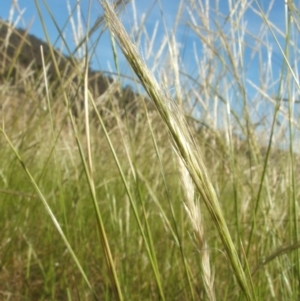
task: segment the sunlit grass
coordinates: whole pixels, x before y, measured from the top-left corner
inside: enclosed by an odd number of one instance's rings
[[[297,72],[297,45],[299,16],[296,3],[288,3],[286,14],[286,32],[269,18],[269,12],[245,1],[229,2],[230,15],[224,17],[215,5],[190,0],[178,7],[176,23],[172,31],[168,29],[162,13],[164,36],[157,49],[155,41],[160,39],[156,30],[149,34],[142,18],[141,25],[133,22],[128,34],[114,10],[128,17],[128,11],[119,0],[113,10],[106,0],[102,1],[103,13],[93,25],[88,18],[86,31],[79,17],[80,7],[70,8],[69,21],[72,25],[78,53],[72,52],[64,39],[64,29],[58,27],[50,9],[48,13],[56,27],[70,57],[65,66],[53,49],[45,56],[41,47],[42,67],[34,72],[34,67],[20,64],[22,46],[17,47],[12,61],[3,59],[1,66],[0,207],[0,300],[297,300],[299,272],[298,185],[298,114],[296,102],[298,93]],[[87,45],[96,31],[108,30],[111,35],[113,57],[117,72],[101,96],[90,86],[88,69],[91,52],[96,56],[101,39]],[[176,35],[183,23],[196,40],[192,53],[195,68],[188,67],[180,56],[180,46]],[[132,71],[132,87],[135,92],[123,103],[122,74],[120,68],[120,48]],[[255,37],[244,22],[249,10],[261,16],[261,27]],[[273,66],[273,33],[281,49],[280,69]],[[254,64],[258,62],[259,80],[254,82],[248,71],[249,50]],[[48,43],[48,31],[39,8],[40,3],[35,1]],[[8,44],[0,43],[1,58],[7,54]],[[49,63],[56,74],[55,79],[49,76]],[[135,12],[135,1],[128,3]],[[201,52],[196,46],[202,44]]]

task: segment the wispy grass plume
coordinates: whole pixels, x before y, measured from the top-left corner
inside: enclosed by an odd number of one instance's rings
[[[173,103],[161,89],[154,77],[150,72],[140,56],[136,48],[130,39],[126,31],[114,12],[111,5],[106,1],[102,1],[101,3],[105,11],[107,21],[113,33],[117,38],[120,46],[126,58],[143,85],[148,94],[154,102],[159,113],[169,130],[175,148],[182,159],[192,178],[202,199],[207,207],[214,222],[218,230],[234,272],[241,288],[248,300],[255,300],[255,295],[250,286],[242,266],[234,245],[225,220],[216,194],[201,156],[191,136],[184,120],[183,116]]]
[[[204,233],[204,227],[203,218],[201,213],[199,200],[195,199],[195,193],[194,184],[186,168],[179,157],[179,164],[182,182],[186,200],[185,207],[192,225],[196,242],[199,249],[199,253],[201,258],[202,274],[202,278],[207,297],[209,301],[215,301],[216,299],[214,287],[214,277],[211,268],[209,252],[208,245]]]

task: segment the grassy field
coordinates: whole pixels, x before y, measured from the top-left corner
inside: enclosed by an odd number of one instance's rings
[[[51,47],[33,63],[24,60],[23,47],[34,47],[28,36],[17,46],[10,42],[13,26],[0,41],[0,122],[0,300],[215,300],[300,300],[299,189],[299,160],[298,63],[299,13],[296,2],[290,1],[286,7],[286,32],[270,21],[267,8],[262,12],[255,1],[228,1],[231,14],[225,15],[209,2],[188,0],[178,7],[177,22],[172,30],[165,29],[165,36],[159,50],[152,49],[154,39],[143,24],[134,25],[127,33],[115,12],[127,14],[122,1],[118,1],[114,9],[107,1],[101,1],[103,12],[92,32],[109,31],[112,38],[112,49],[117,67],[120,58],[117,49],[121,49],[132,71],[130,79],[120,72],[107,78],[101,76],[101,90],[88,67],[88,59],[102,39],[93,45],[80,61],[75,53],[63,58]],[[202,46],[201,52],[194,51],[195,69],[188,68],[181,59],[176,33],[184,23]],[[260,27],[255,36],[246,29],[245,20],[247,10],[260,16]],[[248,70],[250,59],[257,64],[257,82],[251,81]],[[279,77],[274,69],[272,57],[275,46],[277,50]],[[90,43],[88,29],[80,46]],[[130,80],[132,88],[123,89],[123,83]],[[135,4],[127,0],[127,6]]]

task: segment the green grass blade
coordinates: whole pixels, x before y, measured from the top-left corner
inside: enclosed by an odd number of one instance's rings
[[[69,252],[80,272],[84,280],[91,291],[94,294],[93,288],[92,287],[79,261],[71,246],[60,225],[49,205],[43,194],[29,170],[26,166],[25,162],[22,159],[14,146],[9,138],[6,134],[2,127],[0,130],[11,148],[22,167],[24,171],[30,180],[32,184],[44,206],[54,225],[65,244]],[[96,296],[94,295],[95,299],[97,300]]]
[[[106,1],[102,1],[101,3],[105,11],[109,25],[112,31],[118,39],[121,48],[126,58],[143,85],[148,94],[155,104],[157,109],[168,128],[173,139],[175,146],[191,176],[202,198],[206,205],[217,228],[240,286],[248,301],[255,300],[255,295],[249,284],[233,243],[225,220],[216,195],[212,185],[210,181],[204,164],[200,158],[195,156],[192,141],[181,115],[177,112],[171,109],[172,104],[168,98],[162,92],[156,81],[140,57],[124,28],[114,13],[112,8]]]

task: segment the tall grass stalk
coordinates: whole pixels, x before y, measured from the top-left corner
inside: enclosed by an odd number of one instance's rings
[[[88,94],[88,66],[87,64],[84,80],[85,85],[84,94],[85,113],[87,146],[87,163],[84,162],[84,156],[82,148],[79,143],[78,145],[85,169],[91,193],[96,215],[96,219],[98,223],[100,238],[110,276],[111,282],[113,286],[116,300],[122,301],[123,297],[116,270],[112,254],[110,248],[109,243],[98,203],[98,199],[97,199],[94,180],[93,173],[93,167],[91,150],[90,131],[89,115]]]
[[[287,116],[288,120],[289,148],[289,180],[290,184],[289,191],[291,226],[291,238],[295,245],[297,244],[299,237],[298,212],[297,190],[295,176],[295,165],[294,135],[294,127],[293,123],[294,117],[295,93],[291,89],[293,80],[299,92],[300,88],[299,80],[292,67],[290,61],[291,51],[293,42],[291,39],[292,16],[291,15],[294,10],[293,1],[290,3],[285,3],[285,22],[286,26],[285,43],[285,50],[283,50],[268,19],[261,8],[257,0],[255,0],[262,17],[269,28],[276,43],[284,59],[283,70],[287,69],[288,98],[288,112]],[[296,267],[296,272],[299,279],[300,271],[300,252],[297,248],[295,257]],[[299,288],[298,286],[293,289],[297,291],[296,295],[299,296]],[[278,109],[276,110],[274,116],[274,122],[277,115]],[[272,138],[273,130],[273,125],[270,139],[270,143]],[[270,148],[270,144],[269,145],[268,151]],[[263,178],[261,182],[263,184]]]
[[[93,99],[92,95],[90,95],[90,99],[97,116],[97,118],[103,130],[118,169],[127,194],[130,201],[131,207],[133,211],[139,230],[141,234],[146,247],[147,254],[152,268],[157,285],[159,294],[161,299],[165,301],[164,292],[162,286],[160,273],[158,268],[156,256],[153,248],[151,239],[147,238],[147,237],[142,225],[142,222],[138,214],[137,205],[130,190],[129,184],[126,178],[122,168],[116,152],[105,125],[100,114],[98,109]]]
[[[59,223],[42,192],[39,187],[28,168],[27,167],[19,154],[17,150],[9,138],[6,134],[4,127],[1,127],[0,130],[4,136],[14,153],[22,167],[24,171],[30,180],[39,197],[43,204],[53,223],[55,227],[59,233],[67,248],[70,254],[78,268],[82,276],[89,288],[93,293],[96,300],[97,300],[97,296],[94,293],[92,286],[85,273],[77,257],[70,244]]]
[[[150,121],[148,112],[146,112],[147,116],[147,120],[149,125],[149,128],[157,157],[159,162],[160,170],[166,191],[167,196],[169,204],[169,207],[172,215],[172,219],[174,230],[174,232],[163,209],[159,201],[156,197],[154,193],[151,193],[155,202],[160,209],[160,211],[163,215],[164,219],[168,225],[172,232],[173,237],[180,249],[181,256],[185,271],[185,274],[190,292],[192,300],[195,300],[195,296],[192,285],[191,275],[190,271],[188,267],[187,260],[184,253],[182,241],[180,238],[179,231],[174,210],[174,206],[173,206],[167,183],[167,182],[164,170],[162,160],[155,137],[153,129]]]
[[[211,268],[210,263],[209,248],[205,238],[204,231],[204,226],[203,219],[200,208],[199,200],[195,200],[194,184],[189,174],[180,157],[179,158],[179,163],[181,175],[183,186],[185,193],[186,206],[185,206],[193,228],[197,245],[199,247],[199,251],[201,258],[202,278],[207,297],[209,301],[215,301],[216,299],[214,287],[214,277]]]
[[[23,11],[14,0],[7,22],[0,20],[0,29],[6,36],[0,36],[0,271],[0,299],[18,300],[163,300],[167,301],[196,300],[299,300],[299,294],[299,182],[299,84],[298,80],[300,16],[297,1],[270,1],[261,8],[258,1],[174,1],[179,4],[171,19],[164,7],[168,1],[153,1],[146,12],[147,1],[133,1],[123,10],[129,1],[115,1],[113,10],[106,0],[101,2],[105,11],[98,16],[94,8],[99,2],[68,1],[66,21],[60,26],[49,1],[34,1],[49,48],[44,44],[42,49],[34,47],[38,41],[26,35],[32,31],[23,19]],[[58,36],[51,48],[49,37],[51,31],[49,17]],[[108,53],[116,71],[103,71]],[[64,31],[70,28],[76,45],[72,48]],[[59,54],[55,49],[58,41],[62,42],[61,49],[68,57]],[[29,57],[32,62],[26,61],[26,49],[38,55]],[[119,47],[132,67],[128,68]],[[118,19],[125,19],[126,32]],[[25,31],[16,29],[21,25]]]
[[[100,210],[98,204],[93,177],[93,168],[92,161],[90,144],[90,140],[88,106],[88,96],[87,77],[88,63],[86,59],[86,72],[84,78],[85,87],[84,91],[85,119],[85,124],[87,144],[87,163],[86,161],[83,149],[80,141],[78,135],[76,126],[72,112],[70,108],[68,110],[78,148],[84,169],[87,177],[87,181],[90,189],[91,197],[93,202],[96,215],[96,219],[101,243],[105,257],[107,266],[109,273],[112,286],[113,286],[114,294],[117,300],[122,301],[123,298],[117,275],[113,259],[110,248]],[[51,54],[59,80],[63,88],[60,72],[54,55],[52,50]],[[36,6],[38,9],[39,15],[44,28],[45,34],[49,43],[49,39],[47,36],[47,31],[42,17],[40,8],[38,3],[36,1]],[[69,102],[66,93],[64,93],[64,97],[67,107]],[[63,33],[59,30],[61,37],[63,37]],[[55,24],[55,20],[52,16],[52,19]]]
[[[148,94],[155,104],[158,111],[169,130],[177,152],[183,161],[191,176],[195,184],[202,199],[207,207],[216,226],[225,248],[232,267],[241,288],[248,300],[255,300],[255,295],[250,286],[240,261],[234,245],[212,184],[208,176],[206,168],[199,152],[198,152],[182,115],[169,98],[164,94],[153,76],[149,71],[147,67],[140,57],[137,50],[131,41],[123,26],[115,14],[111,5],[106,1],[101,2],[106,15],[108,24],[116,37],[118,38],[119,44],[126,58],[143,85]]]

